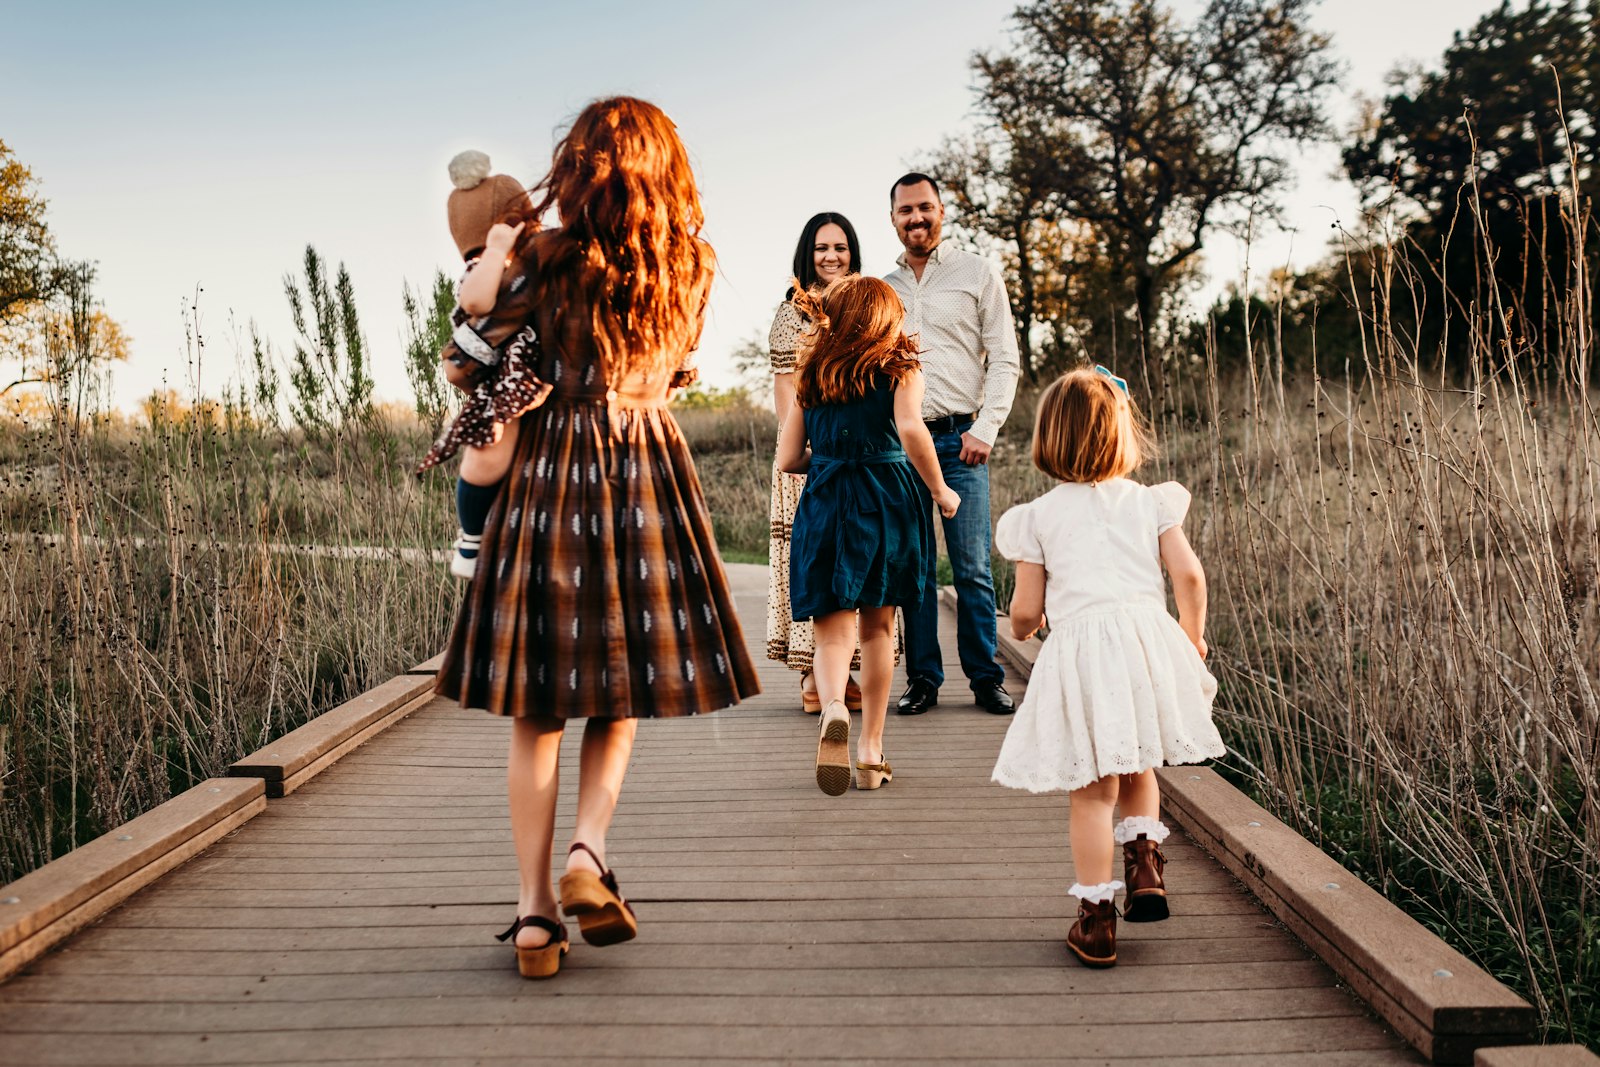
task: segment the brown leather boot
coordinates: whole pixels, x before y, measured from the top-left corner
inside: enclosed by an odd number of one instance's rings
[[[1139,834],[1136,839],[1123,845],[1126,891],[1124,918],[1129,922],[1147,922],[1165,920],[1169,915],[1163,876],[1165,858],[1158,845],[1144,834]]]
[[[1080,901],[1078,919],[1067,935],[1067,947],[1087,966],[1099,968],[1110,967],[1116,963],[1116,923],[1117,913],[1114,901],[1100,903]]]

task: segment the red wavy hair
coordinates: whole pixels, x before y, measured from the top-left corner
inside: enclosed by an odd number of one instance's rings
[[[818,292],[807,292],[797,284],[791,301],[812,326],[801,348],[795,384],[798,401],[803,408],[844,403],[860,398],[870,389],[876,376],[883,375],[898,383],[921,368],[918,347],[903,334],[904,309],[899,297],[885,281],[855,273],[836,280]]]
[[[636,372],[649,376],[675,367],[698,342],[716,261],[711,246],[699,237],[705,216],[686,150],[671,119],[658,107],[640,99],[620,96],[594,101],[581,112],[555,148],[550,172],[530,190],[530,219],[540,220],[553,205],[559,214],[560,228],[542,238],[537,298],[561,306],[588,307],[595,340],[612,385]],[[524,250],[535,237],[530,225],[520,241]]]

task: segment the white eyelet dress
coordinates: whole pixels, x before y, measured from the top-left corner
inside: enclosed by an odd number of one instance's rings
[[[1227,751],[1210,717],[1218,684],[1168,609],[1158,541],[1160,535],[1183,520],[1191,495],[1175,481],[1148,487],[1124,478],[1101,483],[1064,483],[1032,502],[1012,508],[997,523],[995,549],[1013,561],[1043,564],[1046,569],[1046,616],[1051,628],[1031,675],[1026,694],[1008,730],[992,778],[1002,785],[1037,792],[1078,789],[1108,775],[1134,773],[1165,764],[1190,764],[1221,756]]]

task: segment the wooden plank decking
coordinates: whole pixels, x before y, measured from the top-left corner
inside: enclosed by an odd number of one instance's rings
[[[886,745],[897,779],[880,793],[825,797],[811,779],[815,719],[799,713],[794,676],[762,660],[765,695],[737,709],[700,719],[644,723],[610,843],[611,858],[642,919],[637,942],[600,950],[577,941],[558,978],[537,983],[518,978],[510,950],[489,939],[511,918],[516,884],[502,790],[506,723],[436,701],[313,778],[232,835],[0,987],[0,1064],[444,1063],[493,1060],[595,1062],[931,1062],[1371,1065],[1420,1062],[1210,858],[1177,833],[1167,846],[1174,918],[1121,929],[1120,966],[1096,973],[1071,962],[1060,942],[1071,920],[1065,798],[1018,795],[986,780],[1006,723],[967,704],[951,635],[945,703],[921,719],[890,718]],[[731,567],[751,649],[764,647],[765,568]],[[570,731],[559,828],[570,828],[578,730]]]

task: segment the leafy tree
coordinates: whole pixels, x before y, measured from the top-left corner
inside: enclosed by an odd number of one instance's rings
[[[1370,111],[1342,158],[1372,211],[1393,210],[1407,255],[1422,266],[1415,280],[1422,308],[1416,327],[1419,346],[1446,360],[1465,343],[1478,343],[1509,352],[1546,352],[1577,312],[1564,305],[1588,280],[1574,274],[1581,242],[1592,254],[1597,236],[1585,185],[1594,177],[1600,139],[1600,15],[1593,4],[1530,2],[1520,10],[1506,2],[1453,39],[1438,70],[1395,75],[1395,90]],[[1481,332],[1448,329],[1451,316]]]
[[[30,169],[17,160],[4,141],[0,141],[0,326],[10,322],[25,313],[31,305],[47,299],[56,291],[61,278],[56,263],[54,242],[44,218],[47,202],[37,193],[37,183]]]
[[[1397,195],[1429,218],[1450,212],[1463,186],[1469,183],[1491,206],[1514,210],[1527,199],[1557,193],[1591,173],[1596,159],[1600,54],[1594,8],[1574,2],[1555,5],[1536,0],[1516,11],[1508,0],[1464,34],[1458,32],[1444,55],[1440,71],[1396,73],[1397,89],[1369,112],[1353,143],[1342,153],[1347,172],[1374,205]]]
[[[78,262],[53,267],[52,293],[48,300],[33,300],[17,310],[11,322],[0,327],[0,335],[17,360],[14,377],[0,390],[0,397],[24,386],[44,386],[53,412],[79,421],[108,385],[111,365],[129,358],[130,340],[119,323],[106,314],[94,292],[96,269],[92,263]]]
[[[304,293],[300,281],[292,273],[284,276],[284,286],[297,336],[289,375],[294,394],[289,403],[295,420],[309,433],[318,434],[371,420],[374,383],[367,368],[366,342],[362,335],[351,280],[342,263],[331,286],[324,263],[314,247],[307,245],[304,258]]]
[[[1013,219],[1030,206],[1058,219],[1093,228],[1121,306],[1132,314],[1131,333],[1145,359],[1151,391],[1161,393],[1160,367],[1152,365],[1162,302],[1217,224],[1250,213],[1273,218],[1290,177],[1289,146],[1329,136],[1322,96],[1338,80],[1327,37],[1306,27],[1311,0],[1210,0],[1193,24],[1185,24],[1155,0],[1038,0],[1015,11],[1016,34],[1010,51],[975,56],[979,118],[1003,145],[1003,156],[991,170],[1013,199],[1001,202],[996,219]]]
[[[437,271],[429,294],[414,292],[408,284],[403,288],[403,309],[406,316],[406,331],[404,342],[406,372],[414,393],[416,414],[437,437],[450,406],[453,389],[445,380],[440,365],[440,355],[452,332],[451,316],[456,304],[455,285],[442,271]]]

